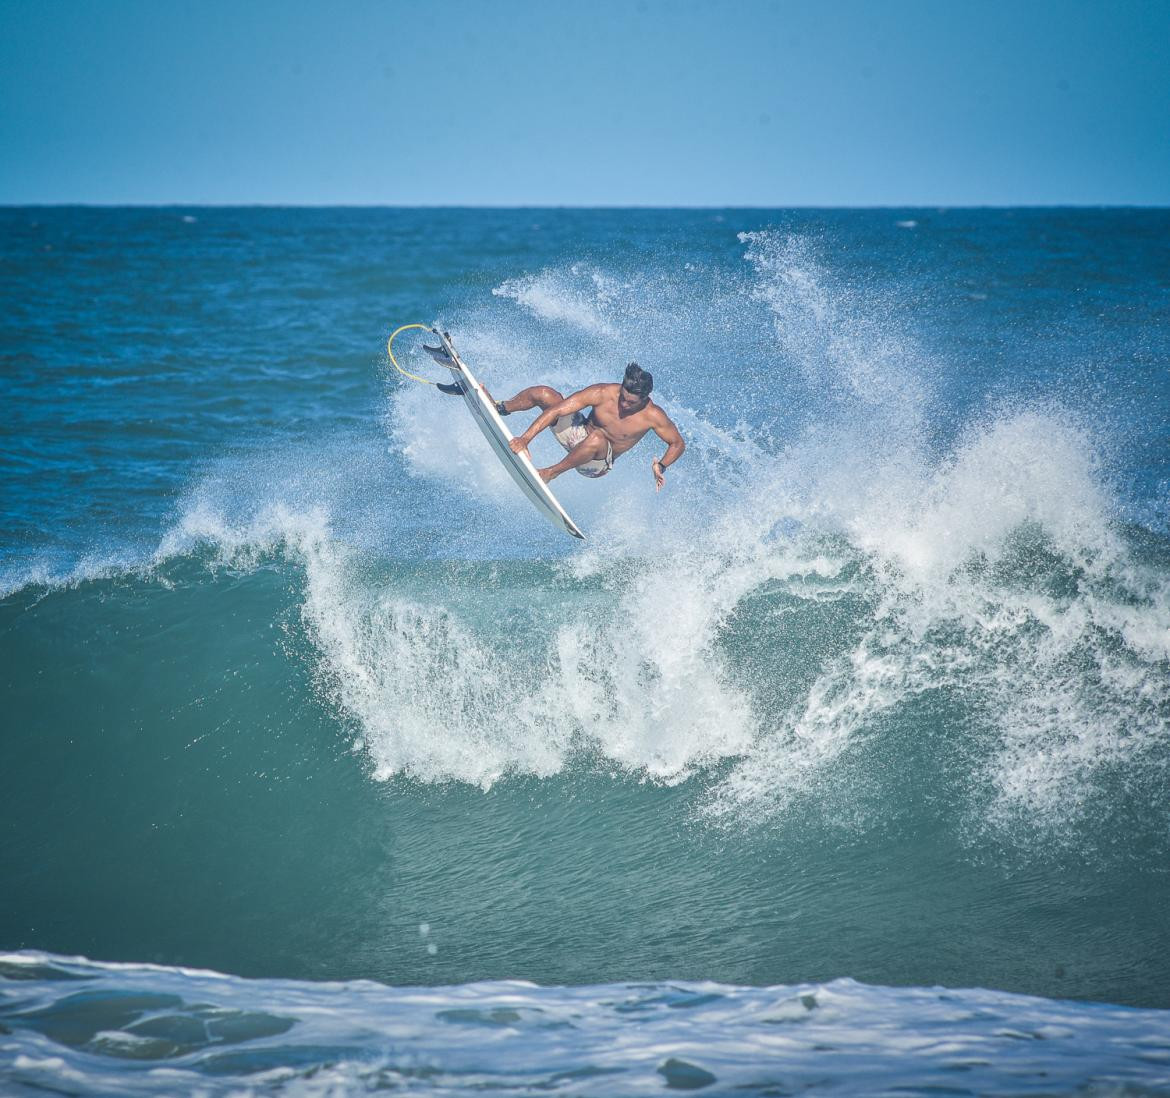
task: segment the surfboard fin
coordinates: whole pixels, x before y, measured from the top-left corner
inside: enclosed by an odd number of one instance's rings
[[[461,384],[457,383],[448,384],[442,383],[436,383],[436,388],[441,392],[445,394],[459,396],[464,395],[464,390]]]
[[[450,355],[441,346],[435,347],[429,345],[423,344],[423,349],[439,364],[453,370],[458,369],[458,365]]]

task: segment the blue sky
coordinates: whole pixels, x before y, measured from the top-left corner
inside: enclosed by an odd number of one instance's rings
[[[451,0],[324,3],[184,0],[0,0],[0,203],[167,203],[463,205],[847,205],[1170,204],[1170,0],[1011,0],[895,0],[799,2],[754,0]]]

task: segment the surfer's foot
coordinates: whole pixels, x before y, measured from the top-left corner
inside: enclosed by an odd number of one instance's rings
[[[437,389],[444,394],[458,396],[463,395],[464,391],[461,385],[457,383],[450,384],[440,383],[436,383]]]
[[[483,390],[490,401],[491,401],[496,412],[502,417],[509,415],[510,411],[507,407],[507,402],[494,399],[489,391],[485,386]]]

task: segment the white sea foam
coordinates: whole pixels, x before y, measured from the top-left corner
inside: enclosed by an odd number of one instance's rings
[[[508,1095],[553,1089],[571,1095],[661,1094],[664,1089],[707,1089],[707,1093],[904,1093],[962,1087],[965,1093],[1018,1094],[1042,1087],[1044,1093],[1154,1093],[1170,1087],[1170,1016],[1164,1011],[1064,1002],[992,991],[875,987],[846,979],[817,984],[753,987],[686,981],[551,988],[515,981],[400,989],[366,981],[322,983],[244,979],[211,972],[132,964],[105,964],[41,953],[0,953],[0,963],[19,979],[19,1011],[5,1010],[0,1038],[0,1077],[11,1093],[69,1092],[116,1095],[342,1096],[389,1088],[411,1094],[495,1093]],[[178,1042],[146,1039],[130,1029],[141,1025],[178,1036]],[[215,1030],[217,1016],[232,1019],[229,1033]],[[72,1000],[80,988],[86,997],[83,1014]]]
[[[1137,566],[1120,541],[1091,433],[1059,406],[1002,407],[969,426],[949,454],[929,459],[924,436],[929,393],[899,338],[867,339],[869,320],[850,303],[843,309],[805,260],[805,245],[752,236],[746,238],[763,280],[755,292],[774,309],[781,338],[813,377],[834,394],[840,410],[820,432],[833,437],[828,450],[811,438],[775,462],[765,483],[780,483],[784,514],[808,527],[843,533],[858,563],[870,572],[876,599],[871,619],[852,649],[827,662],[802,702],[757,730],[752,749],[711,802],[714,815],[775,809],[825,777],[825,767],[879,728],[883,713],[925,691],[948,691],[963,698],[966,724],[955,734],[988,743],[984,776],[993,790],[988,820],[1008,826],[1022,818],[1055,833],[1083,810],[1111,766],[1135,766],[1167,742],[1170,701],[1164,643],[1170,632],[1170,590],[1165,575]],[[1047,569],[1069,578],[1060,590],[1010,575],[1038,553],[1049,555]]]
[[[428,605],[367,584],[352,552],[333,537],[322,511],[296,512],[285,506],[266,507],[247,523],[235,524],[200,503],[177,525],[163,553],[198,544],[213,545],[220,563],[248,567],[277,551],[301,562],[305,575],[303,619],[319,652],[321,683],[344,712],[356,720],[377,778],[403,773],[428,781],[458,780],[488,786],[507,773],[546,775],[561,770],[572,750],[599,750],[620,766],[668,781],[684,778],[694,767],[747,748],[747,718],[743,702],[723,685],[713,642],[723,600],[702,589],[683,597],[684,583],[698,581],[684,574],[650,573],[633,580],[625,599],[634,601],[629,622],[599,623],[594,612],[581,624],[572,616],[526,650],[506,634],[492,636],[482,620],[470,625],[448,606]],[[660,644],[663,627],[687,638],[686,646]]]
[[[878,731],[884,716],[924,692],[950,692],[968,724],[957,733],[979,740],[984,769],[970,779],[990,786],[989,818],[1007,825],[1020,814],[1055,829],[1080,811],[1109,767],[1137,761],[1167,739],[1166,659],[1170,600],[1164,578],[1133,562],[1119,536],[1093,433],[1062,406],[1006,403],[988,409],[940,453],[931,431],[933,365],[906,336],[889,299],[833,283],[809,242],[770,232],[742,236],[756,276],[743,296],[767,307],[778,359],[796,366],[820,401],[817,415],[782,451],[706,422],[700,413],[667,404],[693,443],[685,462],[702,470],[702,485],[677,486],[648,510],[620,483],[591,514],[594,542],[571,566],[576,577],[599,576],[624,561],[652,558],[652,566],[630,568],[614,609],[622,630],[598,630],[598,656],[586,681],[600,684],[580,723],[605,712],[612,719],[595,740],[627,763],[648,758],[643,750],[628,757],[607,730],[636,713],[640,681],[618,684],[606,675],[602,649],[617,663],[644,647],[677,663],[692,686],[685,709],[702,719],[658,725],[654,735],[672,742],[677,772],[714,758],[739,757],[731,775],[712,795],[710,810],[717,816],[776,811],[829,778],[834,763]],[[822,537],[838,538],[837,550],[867,577],[871,615],[852,645],[828,658],[798,701],[785,710],[761,709],[727,671],[727,621],[739,602],[778,577],[797,578]],[[583,300],[580,283],[554,306],[562,282],[543,272],[541,321],[579,326],[576,315],[634,314],[611,283],[603,295]],[[1012,578],[1039,554],[1061,582]],[[573,666],[574,645],[561,636],[556,665]],[[722,742],[703,739],[719,727],[733,731]],[[609,697],[621,697],[624,705],[606,710]],[[647,637],[645,621],[664,624]]]

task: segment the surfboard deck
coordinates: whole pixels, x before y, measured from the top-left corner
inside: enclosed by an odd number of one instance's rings
[[[431,332],[437,337],[444,352],[454,366],[434,356],[456,376],[463,390],[462,396],[476,423],[498,458],[525,495],[541,514],[559,528],[576,538],[584,540],[585,536],[540,476],[527,453],[516,454],[508,446],[514,437],[495,408],[484,387],[455,350],[448,335],[433,327]]]

